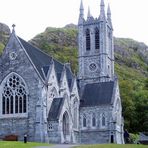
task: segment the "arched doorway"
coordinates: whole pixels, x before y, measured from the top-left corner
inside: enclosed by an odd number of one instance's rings
[[[63,131],[64,141],[66,142],[70,142],[70,136],[69,123],[69,117],[67,112],[66,111],[63,115]]]

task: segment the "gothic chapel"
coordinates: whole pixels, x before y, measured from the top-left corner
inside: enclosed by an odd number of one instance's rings
[[[79,54],[78,58],[79,66],[78,76],[75,76],[72,72],[69,64],[60,62],[40,50],[16,35],[14,26],[8,42],[0,58],[0,140],[10,135],[14,135],[18,137],[18,140],[23,140],[24,133],[28,135],[28,141],[34,141],[56,143],[114,143],[123,144],[123,130],[122,109],[119,89],[118,80],[114,72],[114,55],[113,34],[113,30],[111,18],[111,12],[109,6],[106,15],[105,12],[104,0],[101,0],[100,7],[100,14],[98,18],[93,18],[89,9],[87,19],[84,19],[84,14],[83,3],[81,1],[78,25],[78,38]]]

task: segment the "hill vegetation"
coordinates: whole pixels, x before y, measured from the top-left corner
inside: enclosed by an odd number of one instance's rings
[[[122,100],[123,108],[123,114],[125,121],[125,127],[131,132],[148,131],[148,78],[147,80],[148,74],[148,47],[144,43],[140,43],[131,39],[121,38],[114,38],[115,47],[115,71],[119,77],[120,91]],[[78,52],[77,33],[78,35],[77,27],[73,23],[62,28],[53,28],[49,27],[42,33],[33,38],[30,42],[36,46],[42,49],[47,53],[51,55],[59,60],[63,62],[70,62],[73,70],[77,71],[78,61],[77,63]]]
[[[2,23],[0,23],[0,54],[1,54],[4,48],[10,34],[10,30],[8,26]]]
[[[115,58],[115,72],[117,73],[119,80],[120,90],[123,107],[123,114],[125,122],[125,126],[129,131],[134,133],[142,131],[148,131],[148,47],[144,43],[140,43],[131,39],[121,38],[114,38]],[[77,68],[78,62],[77,63],[78,52],[77,35],[78,33],[76,25],[71,24],[61,28],[56,28],[48,27],[44,32],[39,34],[29,41],[32,44],[38,47],[47,53],[51,55],[62,62],[67,62],[71,63],[73,70],[77,72]],[[6,43],[0,40],[3,45]],[[4,47],[2,45],[1,49]]]

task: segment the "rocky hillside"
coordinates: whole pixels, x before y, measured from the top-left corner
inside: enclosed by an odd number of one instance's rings
[[[0,54],[1,54],[4,47],[7,41],[10,34],[10,30],[8,26],[2,23],[0,23]]]
[[[58,59],[64,62],[68,62],[69,61],[74,67],[72,68],[76,69],[77,65],[76,63],[77,59],[77,50],[78,46],[77,39],[77,34],[78,34],[76,25],[72,24],[68,24],[70,25],[67,25],[63,28],[54,28],[48,27],[43,33],[39,34],[33,38],[30,42],[32,44],[42,49],[46,52],[52,55]],[[148,46],[147,46],[143,43],[138,42],[131,39],[121,38],[114,38],[114,43],[116,64],[118,65],[125,66],[137,72],[145,77],[147,76],[148,54]]]
[[[114,38],[115,58],[115,70],[119,78],[120,90],[122,100],[123,108],[123,115],[125,119],[125,127],[129,129],[129,131],[134,132],[144,131],[148,131],[148,78],[148,47],[144,43],[140,43],[131,39],[121,38]],[[73,24],[69,24],[62,28],[56,28],[48,27],[44,32],[39,34],[29,41],[32,44],[40,48],[46,52],[59,60],[63,62],[70,62],[74,71],[77,71],[77,64],[78,66],[77,59],[78,54],[77,51],[78,48],[77,43],[77,36],[78,32],[77,30],[77,26]],[[1,50],[3,48],[9,34],[10,34],[10,30],[6,27],[4,30],[2,26],[2,30],[0,27],[0,40]]]
[[[148,78],[147,80],[148,74],[148,47],[143,43],[138,42],[131,39],[121,38],[114,38],[115,58],[115,70],[119,78],[120,90],[122,100],[123,108],[123,115],[125,119],[125,127],[129,129],[130,132],[148,131],[148,108],[147,110],[148,102]],[[43,33],[39,34],[29,42],[33,44],[42,49],[47,53],[52,55],[56,58],[63,62],[70,62],[74,70],[77,71],[77,60],[78,52],[77,54],[78,49],[77,36],[78,33],[76,25],[71,24],[61,28],[54,28],[48,27]]]

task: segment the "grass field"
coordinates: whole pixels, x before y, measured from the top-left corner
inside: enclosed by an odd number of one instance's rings
[[[26,143],[26,144],[22,142],[12,142],[4,141],[0,141],[0,148],[32,148],[38,146],[49,146],[49,144],[42,143],[38,143],[30,142]]]
[[[147,148],[148,146],[144,145],[140,145],[128,144],[123,145],[113,144],[100,144],[98,145],[86,145],[75,147],[78,148]]]

